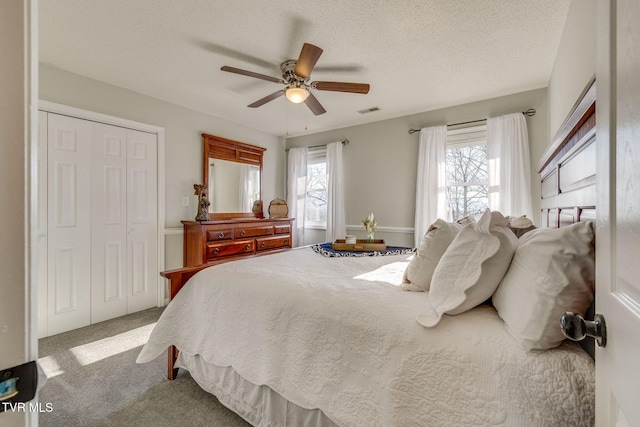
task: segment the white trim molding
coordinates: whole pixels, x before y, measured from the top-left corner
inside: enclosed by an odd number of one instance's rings
[[[184,228],[182,227],[169,227],[164,229],[164,235],[183,235],[184,233]]]
[[[396,233],[405,234],[414,234],[414,227],[405,227],[383,226],[378,226],[376,232]],[[363,225],[347,225],[346,228],[350,231],[363,231]]]

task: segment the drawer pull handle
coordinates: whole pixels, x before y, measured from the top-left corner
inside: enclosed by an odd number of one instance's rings
[[[285,228],[283,226],[280,230],[281,232],[285,232]]]
[[[286,240],[285,238],[284,243],[286,245],[289,243],[287,238]]]
[[[245,230],[242,230],[240,233],[241,236],[245,236]]]
[[[215,256],[216,255],[219,254],[220,250],[220,248],[215,248],[213,252]]]
[[[223,232],[219,232],[218,234],[218,238],[221,239],[224,237],[224,233]]]
[[[264,248],[266,244],[264,243],[266,242],[262,242],[261,244],[261,248]]]
[[[245,248],[245,250],[250,250],[251,248],[251,244],[247,244]]]
[[[265,231],[268,236],[270,233],[270,229],[266,229]]]

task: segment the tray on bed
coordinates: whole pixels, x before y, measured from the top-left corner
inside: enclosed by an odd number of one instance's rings
[[[384,251],[388,248],[384,240],[374,240],[371,242],[365,239],[358,239],[355,244],[347,244],[344,239],[337,239],[332,245],[332,249],[338,251]]]

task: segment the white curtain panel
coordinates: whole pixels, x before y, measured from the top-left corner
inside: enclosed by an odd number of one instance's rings
[[[307,148],[301,147],[299,148],[292,148],[288,150],[287,171],[287,203],[289,212],[288,216],[294,218],[292,236],[292,247],[304,245],[305,207],[307,172]]]
[[[327,213],[326,240],[332,242],[339,238],[344,238],[346,231],[344,192],[343,155],[343,143],[339,141],[327,145]]]
[[[489,204],[491,210],[498,210],[506,216],[520,216],[524,215],[533,220],[530,184],[530,159],[527,127],[525,117],[521,112],[508,115],[487,119],[487,152],[489,164]]]
[[[240,164],[240,180],[239,187],[240,197],[239,197],[241,209],[239,210],[242,212],[250,212],[252,209],[252,199],[251,176],[251,169],[250,165],[246,164]]]
[[[445,160],[447,136],[447,126],[439,126],[424,128],[420,130],[416,192],[416,204],[414,230],[415,247],[419,247],[420,243],[430,224],[439,218],[447,220],[449,215],[447,205]]]

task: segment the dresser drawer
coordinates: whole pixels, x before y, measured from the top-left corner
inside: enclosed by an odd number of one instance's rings
[[[256,250],[259,251],[271,249],[291,246],[291,240],[290,235],[279,235],[279,236],[267,238],[260,238],[256,239]]]
[[[206,241],[211,242],[223,240],[229,240],[233,239],[233,229],[229,228],[231,229],[209,230],[206,231]]]
[[[278,225],[274,226],[275,234],[290,234],[290,232],[291,228],[289,224],[285,225]]]
[[[235,229],[235,238],[237,239],[242,238],[253,237],[266,236],[270,236],[274,234],[274,230],[273,226],[263,226],[259,227],[240,227]]]
[[[253,252],[254,248],[254,240],[242,240],[244,241],[239,241],[220,243],[207,243],[205,256],[207,261],[218,258],[227,256]]]
[[[293,219],[287,218],[272,219],[251,217],[225,218],[208,221],[181,221],[184,226],[183,245],[183,266],[188,267],[195,266],[207,263],[221,263],[240,258],[253,256],[259,253],[265,253],[287,249],[292,247],[291,237],[294,230],[292,223]]]

